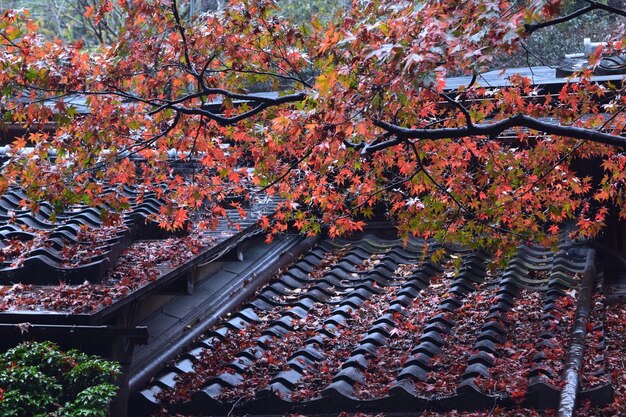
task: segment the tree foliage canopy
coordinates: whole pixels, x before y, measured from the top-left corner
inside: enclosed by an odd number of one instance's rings
[[[24,342],[0,354],[0,416],[5,417],[49,416],[54,417],[105,417],[109,415],[109,405],[117,393],[118,387],[112,384],[121,371],[120,363],[106,361],[96,356],[91,356],[76,350],[63,352],[52,342]]]
[[[575,222],[580,236],[593,237],[601,231],[611,206],[617,206],[625,218],[626,148],[623,83],[597,83],[591,75],[606,56],[620,56],[625,46],[623,8],[610,2],[587,0],[567,11],[561,0],[536,0],[513,3],[495,0],[401,2],[395,1],[356,1],[340,18],[323,25],[314,20],[302,27],[283,17],[274,1],[233,0],[221,11],[202,14],[190,22],[182,17],[178,0],[118,2],[114,5],[124,18],[116,40],[93,51],[78,43],[44,40],[24,12],[4,11],[0,19],[0,99],[5,124],[19,123],[33,132],[11,144],[2,179],[3,186],[19,183],[37,200],[46,199],[60,205],[80,202],[124,209],[123,195],[101,194],[105,184],[137,184],[144,192],[155,191],[169,203],[161,212],[162,224],[180,228],[193,208],[217,217],[222,211],[217,203],[237,195],[248,199],[262,192],[279,194],[285,199],[274,219],[262,222],[272,233],[281,232],[291,224],[303,232],[314,233],[327,225],[332,236],[357,230],[378,210],[385,210],[402,232],[471,244],[505,247],[520,240],[539,239],[546,242],[556,238],[567,222]],[[524,76],[511,76],[507,87],[491,88],[480,82],[480,72],[528,46],[526,41],[547,28],[586,17],[593,13],[605,13],[615,22],[601,45],[588,58],[588,64],[556,93],[546,93]],[[96,26],[114,6],[107,0],[84,11]],[[471,75],[471,81],[455,91],[446,90],[446,76]],[[90,112],[80,116],[67,98],[77,94],[85,98]],[[183,176],[171,159],[190,163],[192,172]],[[602,175],[592,177],[584,167],[593,160]],[[42,134],[38,128],[53,120],[56,132]],[[278,95],[253,93],[261,89],[279,91]]]

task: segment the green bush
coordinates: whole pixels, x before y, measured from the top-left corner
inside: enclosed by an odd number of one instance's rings
[[[121,372],[119,364],[112,362],[74,350],[63,352],[52,342],[27,342],[19,345],[0,355],[0,417],[103,417],[107,415],[110,402],[116,396],[117,388],[113,383],[113,378]]]

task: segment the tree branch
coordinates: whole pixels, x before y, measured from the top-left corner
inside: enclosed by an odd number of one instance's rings
[[[607,4],[602,3],[596,0],[584,0],[591,5],[592,5],[601,10],[608,11],[606,12],[617,14],[621,16],[626,17],[626,10],[621,9]]]
[[[302,78],[296,77],[290,75],[286,75],[275,72],[267,71],[254,70],[250,69],[249,70],[243,69],[235,69],[231,67],[225,67],[225,69],[219,70],[212,70],[213,73],[220,72],[226,72],[230,71],[245,74],[265,75],[286,80],[287,81],[293,81],[301,84],[308,88],[313,88],[313,85]]]
[[[542,181],[562,163],[575,153],[586,141],[582,140],[569,151],[569,152],[564,155],[557,161],[547,170],[541,175],[520,195],[515,194],[512,199],[498,206],[498,208],[501,208],[509,206],[516,202],[521,198],[532,192],[535,186],[539,184]],[[524,214],[520,211],[512,221],[511,223],[517,223],[518,219]]]
[[[359,204],[351,208],[351,212],[355,212],[368,203],[374,197],[393,188],[404,184],[407,182],[412,181],[417,174],[422,171],[423,166],[418,166],[416,170],[408,177],[402,179],[398,179],[391,181],[386,185],[372,192],[366,196],[366,200]]]
[[[181,37],[183,43],[185,62],[186,60],[188,70],[195,76],[198,77],[198,75],[193,66],[189,56],[188,45],[186,36],[185,31],[180,18],[179,14],[176,0],[172,0],[172,6],[171,6],[174,18],[175,18],[176,25]]]
[[[215,121],[222,126],[227,126],[232,125],[240,121],[259,113],[269,107],[286,103],[297,102],[302,100],[308,96],[304,93],[298,93],[275,98],[277,99],[263,98],[255,101],[260,102],[260,104],[253,108],[243,113],[230,117],[225,117],[201,108],[191,108],[169,104],[161,106],[159,110],[163,110],[169,108],[181,113],[189,115],[201,115]]]
[[[525,32],[529,35],[536,31],[546,27],[557,25],[574,19],[580,16],[588,13],[594,10],[602,10],[625,17],[626,17],[626,11],[618,8],[601,3],[595,0],[585,0],[589,5],[583,8],[577,10],[568,15],[553,19],[548,21],[532,24],[525,24],[524,26]]]
[[[405,128],[375,119],[373,121],[376,126],[395,135],[395,138],[387,141],[365,146],[362,152],[369,154],[394,146],[406,139],[425,139],[429,140],[452,139],[473,136],[488,136],[494,138],[506,130],[516,127],[524,127],[549,134],[578,139],[582,139],[626,149],[626,137],[611,134],[589,129],[570,126],[563,126],[539,120],[522,114],[520,114],[489,124],[475,124],[470,127],[427,129],[415,129]]]
[[[253,191],[253,194],[261,194],[281,181],[302,162],[311,155],[314,148],[312,147],[306,151],[303,156],[299,158],[290,165],[287,170],[277,178],[270,183],[260,189]]]

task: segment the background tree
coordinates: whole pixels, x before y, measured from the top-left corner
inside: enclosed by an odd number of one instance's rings
[[[605,10],[597,9],[581,15],[574,19],[555,25],[548,26],[523,39],[522,48],[517,53],[510,57],[503,57],[501,62],[495,61],[496,66],[501,63],[500,67],[509,66],[523,67],[529,65],[543,65],[558,66],[563,64],[565,54],[585,53],[583,39],[588,38],[595,42],[603,41],[605,36],[617,29],[623,20],[618,14],[610,13]],[[571,0],[562,2],[560,14],[565,16],[589,6],[585,0]],[[623,9],[626,5],[622,0],[612,0],[604,3],[618,9]]]
[[[282,16],[291,20],[300,25],[310,25],[312,21],[317,20],[322,24],[327,24],[338,14],[343,12],[350,7],[350,2],[346,0],[313,0],[304,2],[293,0],[280,0],[278,4],[280,8],[279,13]]]
[[[89,17],[90,11],[98,8],[100,1],[96,0],[1,0],[0,9],[28,9],[32,17],[40,27],[40,32],[50,39],[57,37],[67,42],[84,41],[87,46],[96,47],[103,43],[111,44],[115,41],[122,24],[122,10],[116,2],[111,2],[111,11],[104,16],[97,25]],[[549,27],[527,39],[525,47],[512,56],[505,55],[494,61],[494,67],[537,65],[552,65],[560,63],[565,55],[583,51],[583,38],[590,38],[594,41],[599,41],[603,34],[607,33],[620,23],[619,17],[602,11],[597,10],[573,20]],[[310,26],[312,21],[324,25],[351,6],[349,1],[310,0],[304,1],[280,0],[277,14],[298,24]],[[208,12],[216,12],[224,9],[228,3],[224,0],[194,0],[180,5],[182,20],[189,21],[190,12],[195,17]],[[562,2],[561,13],[568,14],[586,6],[586,0],[567,0]],[[612,0],[604,2],[616,8],[624,8],[623,0]],[[518,1],[518,8],[529,2]],[[517,4],[513,1],[512,8]]]
[[[115,2],[109,2],[107,8],[110,8],[109,12],[96,23],[92,17],[93,11],[98,9],[102,3],[98,0],[1,0],[0,5],[0,10],[15,9],[27,9],[32,19],[37,23],[39,32],[51,41],[57,38],[69,43],[82,41],[87,48],[95,48],[104,43],[111,44],[115,42],[123,23],[122,8]]]
[[[364,220],[382,207],[404,233],[507,249],[520,240],[554,240],[565,223],[575,221],[581,236],[596,236],[602,228],[609,206],[624,202],[624,85],[598,84],[590,76],[605,55],[620,55],[624,46],[623,8],[589,0],[569,11],[559,0],[537,1],[521,4],[498,1],[402,2],[358,2],[333,24],[300,28],[281,17],[276,5],[268,1],[233,1],[223,10],[186,22],[177,1],[119,3],[125,23],[116,42],[90,53],[75,45],[44,41],[17,13],[5,12],[2,21],[2,100],[6,120],[35,126],[53,118],[59,127],[53,136],[35,135],[15,143],[3,176],[8,183],[20,183],[37,199],[49,199],[58,204],[81,202],[124,208],[123,194],[101,195],[104,184],[138,184],[144,191],[155,191],[169,202],[160,215],[164,225],[178,227],[188,218],[190,209],[202,208],[214,217],[222,213],[218,202],[228,196],[254,197],[262,192],[277,193],[285,199],[272,223],[264,218],[263,225],[277,233],[292,224],[303,232],[317,232],[327,224],[332,236],[360,229]],[[524,52],[524,44],[547,28],[590,16],[599,11],[610,14],[615,29],[606,36],[607,45],[596,49],[576,82],[567,83],[557,95],[543,95],[522,76],[511,76],[511,86],[490,89],[478,82],[481,72],[494,66],[502,57]],[[92,113],[79,119],[61,97],[78,93],[86,96]],[[600,160],[604,178],[595,181],[576,167],[588,160]],[[460,73],[474,78],[454,93],[445,89],[445,77]],[[171,158],[194,162],[192,175],[185,177],[172,169]],[[105,2],[92,12],[95,25],[107,16],[111,6]],[[281,91],[278,96],[250,94],[259,83]],[[55,106],[41,106],[42,98],[56,96]]]

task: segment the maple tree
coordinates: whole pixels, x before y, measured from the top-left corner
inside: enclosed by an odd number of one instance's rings
[[[596,236],[605,224],[611,206],[616,205],[625,218],[624,96],[622,83],[596,83],[591,76],[606,56],[619,56],[626,45],[623,23],[588,57],[588,65],[555,94],[545,94],[526,77],[512,75],[509,86],[489,89],[479,82],[480,74],[498,56],[517,52],[527,38],[546,28],[601,10],[623,20],[626,10],[600,1],[586,0],[584,7],[566,14],[561,0],[412,2],[358,1],[334,22],[298,27],[282,17],[273,1],[232,0],[224,10],[183,22],[178,1],[120,1],[114,6],[125,18],[117,40],[96,50],[42,38],[25,12],[3,11],[0,21],[0,102],[6,123],[18,123],[33,132],[12,142],[1,185],[20,184],[35,201],[46,200],[57,206],[79,202],[121,211],[128,205],[121,193],[101,194],[105,184],[136,184],[144,193],[153,192],[166,201],[158,217],[163,226],[181,228],[197,209],[212,217],[223,215],[222,200],[253,197],[261,193],[278,194],[284,199],[273,219],[262,218],[261,224],[274,234],[292,225],[304,233],[316,233],[327,225],[331,236],[353,232],[382,208],[403,233],[476,245],[510,247],[513,242],[532,239],[548,242],[555,239],[568,221],[575,221],[580,237]],[[445,77],[460,74],[473,76],[471,82],[455,91],[445,90]],[[84,12],[96,25],[113,7],[109,0]],[[581,166],[588,161],[600,161],[601,178],[592,178]],[[78,115],[69,98],[85,97],[88,114]],[[52,120],[56,132],[43,134],[38,128]],[[257,94],[259,88],[273,90],[279,94]],[[171,162],[187,162],[185,172]]]

